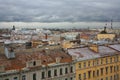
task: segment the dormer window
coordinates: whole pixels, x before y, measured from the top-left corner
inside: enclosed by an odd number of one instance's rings
[[[36,65],[36,61],[34,61],[33,63],[34,67]]]

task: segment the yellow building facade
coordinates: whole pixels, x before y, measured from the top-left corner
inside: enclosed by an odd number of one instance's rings
[[[97,39],[99,40],[104,39],[108,39],[113,40],[115,38],[115,34],[97,34]]]
[[[62,43],[62,47],[65,48],[70,48],[75,44],[70,42],[70,41],[65,41]]]
[[[80,61],[75,64],[76,68],[76,80],[120,80],[120,61],[119,63],[120,59],[120,56],[118,55],[113,55],[115,56],[110,56],[102,57],[94,59],[88,60]]]
[[[100,45],[102,46],[96,45],[91,45],[88,47],[84,47],[76,48],[68,49],[68,53],[72,56],[76,56],[75,70],[76,74],[76,80],[120,80],[120,44],[115,44],[113,45]]]

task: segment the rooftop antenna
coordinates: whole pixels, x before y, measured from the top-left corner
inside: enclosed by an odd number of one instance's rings
[[[107,27],[107,19],[106,22],[105,27]]]
[[[111,20],[111,29],[113,29],[113,25],[112,24],[113,20]]]

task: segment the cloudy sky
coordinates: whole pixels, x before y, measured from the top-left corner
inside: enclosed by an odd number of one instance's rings
[[[104,26],[106,20],[108,24],[112,18],[115,26],[119,27],[120,17],[120,0],[0,0],[0,27],[8,27],[14,25],[20,27],[20,26],[25,27],[25,26],[34,27],[44,26],[57,27],[80,27],[78,26],[84,27],[84,26],[88,27],[97,26],[95,27]]]

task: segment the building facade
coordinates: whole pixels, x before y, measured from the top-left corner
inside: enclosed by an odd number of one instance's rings
[[[76,59],[75,69],[76,75],[76,80],[120,80],[120,44],[115,44],[117,45],[101,46],[97,46],[93,45],[89,47],[77,48],[73,48],[68,50],[68,52],[70,55],[75,57]]]
[[[29,50],[29,52],[25,51],[18,52],[13,50],[15,55],[14,57],[9,56],[11,57],[6,56],[6,54],[0,54],[0,80],[75,80],[75,63],[76,62],[72,61],[72,57],[60,48],[57,47],[59,46],[53,47],[55,46],[49,46],[51,47],[46,46],[48,47],[44,49],[37,51],[39,50],[34,50],[34,52]],[[9,54],[9,50],[7,51],[7,54]]]
[[[29,69],[18,71],[12,71],[9,73],[1,73],[0,76],[0,80],[75,80],[75,68],[74,63],[68,64],[68,63],[66,64],[62,63],[64,64],[60,64],[52,66],[49,66],[45,67],[47,66],[40,67],[36,67]]]

